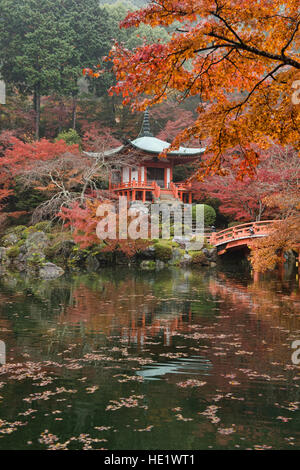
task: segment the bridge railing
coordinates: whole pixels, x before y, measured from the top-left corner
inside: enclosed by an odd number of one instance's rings
[[[263,236],[267,235],[270,231],[270,225],[277,221],[271,220],[266,221],[254,222],[246,223],[223,230],[219,232],[212,233],[209,240],[210,244],[217,246],[230,241],[238,239],[247,238],[258,236]]]

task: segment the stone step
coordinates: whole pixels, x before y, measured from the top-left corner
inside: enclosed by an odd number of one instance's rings
[[[172,194],[161,193],[159,198],[160,200],[171,201],[176,201],[180,199],[176,199]]]

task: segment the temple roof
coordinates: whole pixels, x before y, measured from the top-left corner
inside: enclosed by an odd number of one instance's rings
[[[130,144],[137,148],[146,152],[154,153],[159,154],[165,150],[166,148],[170,147],[171,144],[155,137],[146,136],[142,136],[130,142]],[[185,155],[189,156],[202,154],[205,150],[205,148],[190,148],[180,147],[179,149],[174,151],[168,152],[168,155],[180,155],[184,156]]]
[[[154,137],[151,131],[148,108],[145,109],[142,126],[139,134],[137,138],[129,143],[140,150],[147,152],[158,154],[162,153],[166,148],[170,147],[171,144],[158,138]],[[190,148],[180,147],[179,149],[174,151],[168,152],[168,155],[186,156],[201,155],[205,150],[205,148]]]
[[[144,114],[142,126],[139,134],[137,138],[133,140],[127,140],[128,143],[117,148],[109,150],[104,152],[104,156],[109,156],[120,152],[128,146],[128,144],[136,148],[145,152],[154,154],[158,155],[166,149],[170,147],[170,143],[153,136],[151,132],[148,109],[146,109]],[[191,159],[204,153],[206,148],[193,148],[179,147],[179,149],[174,151],[167,152],[168,155],[176,157],[177,156],[188,157]],[[84,152],[87,155],[95,157],[99,155],[98,153]]]

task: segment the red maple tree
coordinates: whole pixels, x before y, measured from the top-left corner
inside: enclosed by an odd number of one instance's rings
[[[5,203],[8,197],[14,194],[14,189],[16,178],[27,173],[30,174],[34,167],[42,162],[51,161],[62,155],[73,151],[74,153],[78,152],[78,146],[69,146],[63,141],[53,143],[45,139],[33,142],[24,142],[11,134],[7,135],[2,133],[2,139],[1,143],[2,149],[2,155],[0,159],[0,212],[5,207]],[[14,215],[18,214],[6,213],[1,216]]]
[[[207,197],[220,199],[221,203],[219,209],[224,215],[228,215],[235,220],[242,221],[257,221],[267,217],[273,217],[276,213],[276,208],[272,207],[266,203],[266,197],[288,189],[298,188],[300,179],[300,161],[298,155],[291,147],[287,148],[283,148],[279,146],[273,146],[267,151],[259,154],[261,162],[256,169],[254,176],[251,178],[246,176],[241,180],[237,180],[234,173],[229,169],[226,175],[222,176],[216,175],[208,178],[202,183],[194,182],[194,193],[196,198]]]

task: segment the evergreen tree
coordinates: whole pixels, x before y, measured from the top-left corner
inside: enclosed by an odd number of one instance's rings
[[[0,22],[0,72],[7,83],[13,84],[21,93],[32,94],[35,113],[35,137],[39,139],[40,109],[40,100],[43,95],[54,93],[62,97],[72,95],[74,100],[73,113],[73,128],[76,123],[76,96],[78,92],[78,82],[83,66],[94,66],[101,56],[109,50],[107,14],[100,9],[98,0],[24,0],[0,0],[1,17]]]

